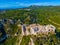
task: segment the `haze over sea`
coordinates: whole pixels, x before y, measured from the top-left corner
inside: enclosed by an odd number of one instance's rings
[[[27,7],[31,5],[36,5],[47,6],[51,5],[56,6],[60,6],[60,0],[0,0],[0,10],[7,9],[14,9],[18,8]]]

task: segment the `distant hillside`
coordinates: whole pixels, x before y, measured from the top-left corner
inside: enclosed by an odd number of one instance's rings
[[[21,9],[29,9],[33,10],[40,9],[47,10],[45,9],[50,10],[57,11],[55,10],[59,11],[60,10],[60,6],[40,6],[36,5],[32,5],[28,7],[20,8]]]

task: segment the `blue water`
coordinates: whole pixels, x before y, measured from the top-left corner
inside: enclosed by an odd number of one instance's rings
[[[12,0],[12,2],[5,2],[5,0],[3,1],[1,3],[1,0],[0,1],[0,10],[2,10],[13,9],[21,8],[26,7],[23,3],[17,2],[16,2]],[[7,1],[9,0],[6,0]]]
[[[4,8],[0,8],[0,12],[2,10],[7,10],[16,9],[25,8],[22,6],[19,6],[15,7],[10,7]]]

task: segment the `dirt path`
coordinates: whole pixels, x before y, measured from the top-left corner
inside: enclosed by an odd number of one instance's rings
[[[48,21],[58,26],[59,26],[58,29],[60,29],[60,25],[60,24],[59,24],[55,22],[50,19],[48,19]]]
[[[60,24],[56,23],[50,19],[48,19],[48,21],[53,23],[54,24],[58,26],[60,26]]]
[[[18,45],[20,45],[23,37],[23,35],[21,35],[20,34],[19,39]]]
[[[30,37],[31,42],[30,40],[29,45],[34,45],[33,39],[31,38]]]

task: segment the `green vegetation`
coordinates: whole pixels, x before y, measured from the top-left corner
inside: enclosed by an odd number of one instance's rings
[[[17,44],[15,43],[19,41],[17,41],[19,36],[21,33],[21,29],[16,26],[19,24],[29,24],[27,25],[35,23],[38,24],[36,23],[43,25],[50,24],[54,25],[57,29],[56,30],[56,35],[54,35],[43,37],[38,37],[31,35],[35,38],[33,39],[35,43],[35,45],[44,45],[42,44],[49,45],[60,45],[60,6],[42,6],[38,7],[37,5],[37,8],[32,6],[33,7],[29,7],[29,9],[32,9],[28,11],[28,7],[27,10],[22,9],[12,10],[8,10],[0,12],[0,19],[4,19],[3,18],[8,20],[5,25],[5,30],[7,34],[10,34],[10,37],[1,45],[13,45]],[[28,45],[28,43],[30,40],[30,36],[23,36],[21,43],[21,45]],[[12,20],[17,20],[16,23],[12,24],[9,23],[9,19]],[[18,31],[18,34],[16,38],[14,35],[16,33],[17,33]],[[6,29],[11,28],[8,30]],[[19,20],[19,21],[18,22],[18,20]],[[49,22],[49,20],[50,20],[50,21]]]
[[[18,42],[18,37],[10,37],[12,38],[8,38],[3,44],[4,45],[16,45],[16,42]]]
[[[20,44],[21,45],[28,45],[30,41],[30,36],[23,36],[22,40]]]
[[[59,44],[60,40],[60,39],[56,39],[58,38],[54,35],[50,35],[52,36],[40,37],[36,37],[35,40],[35,45],[59,45],[60,43]]]

